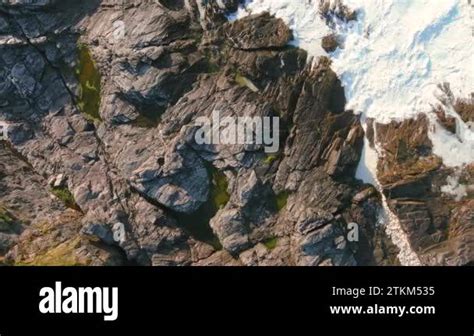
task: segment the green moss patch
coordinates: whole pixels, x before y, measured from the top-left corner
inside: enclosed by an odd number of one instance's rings
[[[272,237],[272,238],[265,240],[263,243],[267,249],[271,250],[275,249],[278,243],[278,238],[276,237]]]
[[[25,261],[14,264],[17,266],[80,266],[82,265],[75,256],[75,251],[80,245],[80,238],[76,238],[65,242],[47,251],[42,254],[36,256],[32,259]]]
[[[280,211],[286,206],[288,200],[289,194],[289,193],[285,191],[280,193],[276,196],[276,206],[279,212]]]
[[[79,211],[81,211],[74,198],[74,197],[71,192],[67,188],[63,187],[56,187],[51,189],[51,193],[52,193],[59,199],[69,208]]]
[[[77,80],[78,80],[80,89],[77,104],[82,113],[86,116],[86,118],[92,121],[101,121],[99,110],[101,101],[101,76],[93,60],[89,49],[85,45],[79,44],[78,49],[79,57],[78,64],[75,71]]]
[[[227,204],[230,199],[230,196],[228,192],[228,182],[225,174],[217,170],[213,170],[212,173],[211,197],[213,203],[217,210],[223,207]]]
[[[279,156],[280,155],[274,154],[270,154],[268,155],[264,158],[263,163],[267,165],[270,165],[277,160],[278,160]]]
[[[11,214],[5,209],[1,207],[0,208],[0,231],[8,231],[11,229],[15,222],[15,220]]]

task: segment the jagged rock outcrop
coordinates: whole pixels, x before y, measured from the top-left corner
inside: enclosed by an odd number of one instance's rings
[[[346,22],[354,20],[357,18],[357,12],[344,4],[344,1],[340,0],[319,0],[319,10],[321,14],[328,21],[332,21],[333,17]]]
[[[472,206],[474,175],[472,164],[462,171],[444,167],[442,159],[433,154],[431,141],[428,136],[428,130],[429,124],[426,116],[422,115],[418,118],[384,125],[380,124],[375,125],[377,142],[382,151],[378,167],[378,177],[388,201],[389,206],[399,219],[402,229],[406,232],[410,245],[420,258],[423,264],[434,265],[465,265],[471,263],[474,258],[474,210]]]
[[[38,175],[19,153],[4,143],[0,143],[0,166],[1,170],[0,179],[0,247],[1,261],[8,264],[25,265],[122,265],[127,261],[118,249],[92,241],[80,234],[82,212],[68,208],[60,201],[64,201],[64,193],[58,194],[61,198],[53,196],[49,191],[48,183],[42,176]]]
[[[20,4],[0,7],[0,117],[9,123],[9,145],[22,159],[15,167],[29,166],[30,174],[41,177],[41,183],[34,186],[43,196],[22,198],[17,202],[33,203],[27,210],[6,202],[15,192],[3,193],[0,199],[7,215],[14,214],[15,218],[44,212],[42,223],[18,222],[19,227],[8,231],[9,238],[0,241],[10,261],[24,264],[41,263],[173,265],[326,265],[393,264],[395,252],[376,225],[379,197],[353,177],[360,156],[364,134],[357,116],[345,109],[344,91],[327,58],[321,58],[314,66],[307,63],[307,52],[287,45],[292,33],[282,21],[267,14],[251,16],[237,22],[228,22],[224,14],[235,9],[238,1],[135,1],[123,4],[111,0],[78,2],[70,0],[58,2],[47,9]],[[223,117],[280,117],[280,151],[269,156],[261,145],[199,144],[196,140],[196,119],[211,116],[219,110]],[[348,225],[352,220],[361,224],[360,243],[347,241]],[[14,190],[11,168],[5,168],[0,181]],[[52,198],[55,193],[71,210]],[[460,223],[467,214],[461,211],[456,217]]]
[[[329,53],[332,52],[333,52],[340,46],[340,42],[338,40],[338,36],[335,34],[331,34],[324,37],[323,36],[322,42],[322,46],[325,51]]]

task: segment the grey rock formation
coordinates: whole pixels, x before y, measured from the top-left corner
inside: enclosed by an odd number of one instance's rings
[[[8,227],[0,222],[0,252],[8,263],[74,264],[205,265],[302,265],[306,266],[396,264],[396,251],[376,224],[380,203],[378,194],[354,178],[364,135],[357,116],[345,109],[344,91],[327,58],[318,59],[314,67],[308,64],[306,51],[287,45],[292,37],[290,29],[282,21],[265,13],[230,23],[224,15],[235,9],[239,1],[132,1],[124,3],[110,0],[68,1],[4,1],[0,7],[0,118],[9,124],[9,140],[2,144],[2,156],[9,158],[0,162],[0,209],[11,222]],[[199,144],[195,139],[197,117],[212,117],[214,111],[220,111],[223,117],[280,117],[280,152],[268,156],[261,145]],[[361,243],[347,241],[348,224],[355,221],[361,225]],[[457,215],[460,223],[469,215],[461,209]],[[341,7],[340,12],[352,19],[352,14]]]

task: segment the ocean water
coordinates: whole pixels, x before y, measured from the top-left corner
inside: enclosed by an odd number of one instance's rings
[[[474,132],[457,115],[451,107],[447,107],[447,113],[457,119],[458,133],[454,135],[446,131],[437,123],[432,107],[438,104],[443,95],[438,85],[447,82],[456,97],[467,98],[474,90],[474,1],[464,0],[344,0],[345,4],[358,11],[358,20],[347,24],[336,20],[334,27],[329,28],[319,14],[318,0],[249,0],[229,19],[233,20],[248,15],[267,11],[284,20],[294,32],[293,44],[307,50],[312,57],[329,56],[333,61],[333,68],[342,80],[348,102],[347,108],[360,115],[364,126],[366,118],[373,118],[376,122],[383,123],[415,117],[422,112],[430,118],[430,135],[434,153],[442,158],[444,165],[458,169],[474,161]],[[406,265],[416,265],[420,262],[411,249],[396,217],[385,204],[385,210],[381,217],[392,240],[401,248],[400,261]],[[357,177],[378,187],[376,168],[379,155],[377,148],[373,149],[366,143],[357,172]],[[343,38],[343,46],[328,56],[321,46],[321,39],[333,31]]]

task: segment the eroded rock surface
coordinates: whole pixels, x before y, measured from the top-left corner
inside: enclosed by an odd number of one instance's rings
[[[379,180],[382,185],[383,191],[387,197],[389,206],[399,219],[402,228],[407,234],[410,245],[420,258],[423,264],[434,265],[466,265],[473,261],[474,253],[474,210],[472,201],[473,197],[473,169],[472,165],[462,170],[444,167],[442,159],[433,154],[431,141],[428,136],[429,123],[426,116],[422,115],[416,119],[399,122],[393,122],[387,125],[376,124],[377,141],[382,149],[382,158],[379,162]]]
[[[345,109],[344,91],[327,58],[322,58],[313,66],[307,63],[306,51],[287,45],[293,35],[283,22],[265,13],[229,23],[224,15],[235,9],[239,1],[132,1],[124,5],[114,1],[68,1],[44,1],[33,7],[20,1],[2,3],[0,13],[0,117],[9,124],[9,140],[2,145],[0,207],[12,224],[0,226],[0,251],[6,262],[22,264],[160,265],[397,265],[396,250],[376,221],[382,204],[376,190],[354,179],[364,136],[358,117]],[[426,200],[408,201],[434,170],[439,168],[439,161],[427,159],[426,165],[406,168],[415,169],[413,181],[383,175],[384,189],[401,217],[414,218],[404,223],[416,248],[425,249],[452,236],[464,237],[465,223],[470,217],[470,202],[451,206],[434,223],[429,212],[438,206]],[[280,152],[268,156],[261,145],[203,145],[195,142],[196,118],[209,117],[217,110],[225,117],[280,117]],[[439,248],[449,250],[452,244],[463,247],[447,254],[446,260],[466,258],[464,241],[454,239]],[[360,224],[360,242],[348,241],[350,222]],[[422,250],[429,264],[445,263],[436,259],[439,254]],[[344,7],[327,8],[353,20],[353,14]],[[425,156],[429,146],[422,137],[417,148]],[[458,224],[447,224],[448,217]]]

